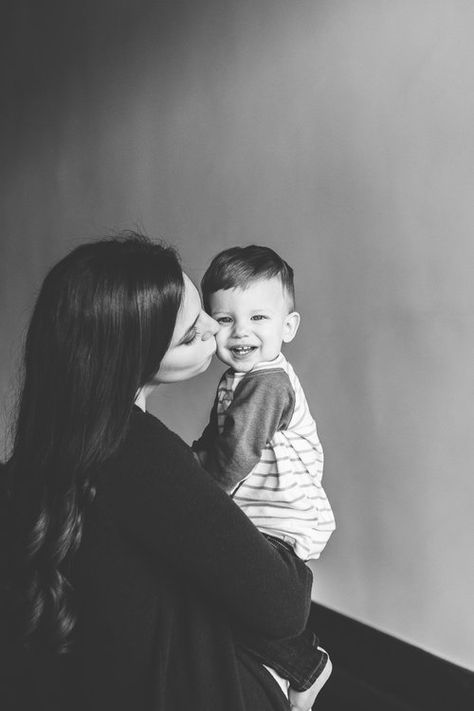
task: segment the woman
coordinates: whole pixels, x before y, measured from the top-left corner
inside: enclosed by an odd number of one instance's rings
[[[288,702],[262,664],[246,650],[247,639],[258,652],[259,643],[298,635],[303,629],[309,612],[311,573],[288,552],[269,543],[195,461],[187,444],[146,411],[146,400],[159,383],[186,380],[207,369],[215,349],[216,323],[203,312],[197,289],[182,271],[174,251],[135,235],[80,246],[58,263],[46,277],[36,304],[26,340],[24,381],[12,455],[5,470],[11,517],[9,668],[10,708],[115,710],[194,711],[276,711],[288,708]]]

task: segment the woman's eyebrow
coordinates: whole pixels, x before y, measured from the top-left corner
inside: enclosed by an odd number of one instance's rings
[[[193,330],[195,328],[196,324],[199,319],[200,314],[199,313],[194,321],[186,331],[183,335],[181,339],[179,340],[178,345],[182,344],[190,334]]]

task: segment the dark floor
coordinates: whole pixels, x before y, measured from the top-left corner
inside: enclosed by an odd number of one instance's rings
[[[394,698],[351,676],[342,670],[334,669],[332,676],[318,697],[317,701],[313,707],[313,711],[420,711],[419,709]],[[445,711],[453,711],[451,708]]]
[[[310,619],[310,627],[319,636],[322,645],[330,653],[334,668],[333,674],[319,695],[312,711],[474,711],[474,672],[460,667],[409,644],[320,605],[313,604]]]

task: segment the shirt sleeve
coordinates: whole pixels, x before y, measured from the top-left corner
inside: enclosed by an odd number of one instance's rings
[[[150,553],[149,560],[156,561],[157,573],[165,565],[171,567],[212,604],[218,604],[238,629],[240,625],[267,639],[281,639],[296,636],[304,630],[310,609],[312,575],[305,564],[288,551],[277,549],[261,534],[231,499],[196,462],[190,449],[180,438],[168,431],[157,439],[155,427],[150,427],[145,441],[142,437],[135,448],[141,450],[140,462],[136,461],[128,454],[116,470],[112,466],[104,495],[120,528],[137,544]],[[152,415],[141,415],[152,420]]]
[[[232,402],[226,411],[222,434],[217,433],[212,441],[208,441],[206,451],[206,468],[225,490],[230,491],[249,474],[261,457],[262,451],[277,430],[287,427],[294,410],[294,392],[287,374],[282,369],[273,371],[259,371],[246,375],[236,388]]]

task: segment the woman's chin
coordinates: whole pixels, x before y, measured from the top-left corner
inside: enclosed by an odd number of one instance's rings
[[[198,372],[198,374],[202,373],[206,371],[210,365],[211,362],[214,355],[214,353],[213,351],[204,362]]]
[[[201,364],[201,365],[197,367],[185,377],[182,378],[183,381],[191,379],[205,372],[208,368],[212,360],[214,353],[211,353]]]

